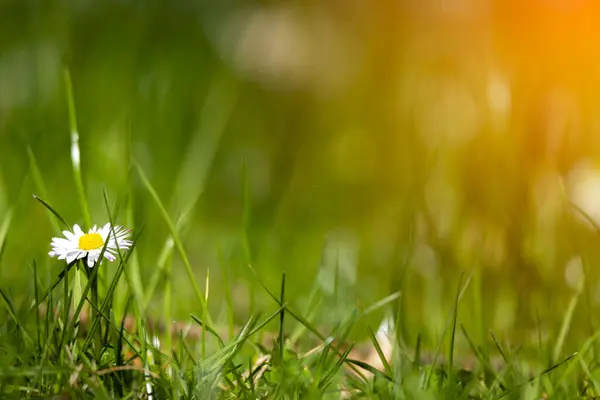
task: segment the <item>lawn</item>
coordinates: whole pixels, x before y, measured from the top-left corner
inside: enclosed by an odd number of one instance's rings
[[[492,1],[486,6],[448,1],[447,8],[409,3],[240,1],[8,1],[0,2],[0,398],[296,399],[339,398],[411,399],[588,398],[600,397],[599,333],[600,192],[598,95],[600,56],[596,50],[598,7],[588,2],[537,5]]]

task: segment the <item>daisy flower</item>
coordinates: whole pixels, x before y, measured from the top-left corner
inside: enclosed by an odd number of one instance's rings
[[[130,231],[120,226],[114,226],[114,235],[109,222],[101,228],[95,225],[85,234],[76,223],[73,227],[73,232],[66,230],[62,232],[65,238],[53,238],[51,243],[52,249],[48,254],[52,257],[56,257],[60,260],[65,260],[70,263],[77,259],[87,258],[87,264],[90,269],[95,265],[99,258],[103,248],[106,242],[106,247],[103,256],[111,262],[116,259],[117,249],[126,250],[131,247],[132,241],[128,239]]]

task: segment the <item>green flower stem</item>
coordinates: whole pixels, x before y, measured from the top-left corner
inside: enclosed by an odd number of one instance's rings
[[[99,310],[98,291],[98,273],[92,273],[95,268],[99,268],[97,264],[92,267],[87,269],[88,273],[88,279],[92,279],[91,284],[91,298],[90,321],[90,326],[92,326],[96,318],[100,318],[100,316],[97,310]],[[101,319],[98,319],[98,328],[95,330],[93,344],[94,342],[94,351],[97,356],[101,355],[100,354],[101,348],[101,334],[102,330],[101,325]]]

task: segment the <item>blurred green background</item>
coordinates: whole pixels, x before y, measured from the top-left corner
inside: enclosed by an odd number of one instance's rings
[[[287,297],[301,307],[317,280],[326,309],[351,309],[358,302],[368,304],[400,289],[406,265],[410,271],[402,307],[408,336],[429,331],[431,342],[440,333],[462,271],[474,275],[460,308],[467,327],[485,334],[486,327],[519,341],[533,340],[538,319],[544,328],[559,325],[571,297],[584,285],[571,337],[587,336],[597,325],[594,313],[600,301],[599,244],[594,228],[571,209],[572,201],[595,219],[600,218],[600,171],[596,166],[600,148],[600,100],[599,7],[590,1],[378,1],[136,1],[132,0],[12,1],[0,1],[0,217],[14,210],[0,269],[0,284],[17,297],[31,292],[31,263],[35,257],[48,282],[63,265],[46,257],[53,231],[44,209],[30,195],[39,192],[30,173],[29,148],[39,166],[49,202],[71,223],[84,224],[70,161],[70,133],[63,70],[67,66],[71,73],[79,128],[83,177],[94,223],[106,222],[102,187],[113,201],[127,199],[134,212],[127,220],[124,206],[118,221],[145,227],[136,252],[144,285],[154,270],[169,229],[130,163],[139,162],[175,221],[188,208],[192,215],[181,232],[199,283],[210,267],[212,312],[223,317],[224,268],[230,268],[235,305],[241,321],[251,310],[274,304],[253,284],[248,260],[275,291],[284,270],[288,273]],[[195,311],[192,288],[177,256],[173,257],[174,312],[181,318]],[[160,291],[151,306],[160,311]]]

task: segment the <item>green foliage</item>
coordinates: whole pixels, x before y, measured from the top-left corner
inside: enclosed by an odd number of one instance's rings
[[[470,370],[454,362],[458,303],[467,288],[459,284],[455,305],[449,310],[452,333],[448,364],[438,363],[438,352],[431,364],[415,358],[419,352],[400,347],[393,339],[397,333],[380,329],[375,333],[367,324],[366,329],[371,341],[366,347],[380,359],[381,367],[351,357],[355,344],[340,346],[346,339],[348,330],[377,309],[388,307],[397,296],[390,296],[368,307],[366,312],[354,313],[331,322],[333,329],[328,338],[284,301],[285,275],[281,279],[281,296],[276,298],[255,272],[265,294],[273,299],[273,311],[264,316],[252,315],[231,340],[224,339],[214,327],[192,315],[191,319],[211,335],[203,336],[201,345],[181,332],[171,348],[162,348],[158,342],[164,335],[151,334],[152,325],[140,314],[135,317],[143,323],[135,329],[125,327],[125,314],[118,318],[110,307],[116,295],[114,289],[124,274],[117,273],[98,299],[89,296],[99,265],[91,271],[81,300],[74,314],[63,305],[72,301],[73,287],[63,291],[61,287],[81,267],[76,260],[48,290],[38,286],[36,263],[33,263],[35,301],[15,305],[11,297],[2,291],[3,306],[10,316],[0,326],[0,333],[4,338],[0,374],[0,391],[6,395],[33,398],[64,395],[80,398],[137,398],[144,395],[158,398],[221,399],[236,398],[311,399],[360,398],[379,399],[463,399],[534,398],[550,395],[554,398],[570,398],[574,395],[591,396],[598,394],[598,384],[594,376],[598,367],[593,361],[597,335],[589,339],[580,351],[536,373],[532,371],[530,362],[517,350],[511,351],[501,344],[493,333],[488,344],[475,345],[461,323],[460,329],[478,360]],[[282,336],[286,313],[306,330],[293,342]],[[270,348],[256,341],[259,334],[266,334],[271,323],[278,319],[280,324],[279,333]],[[80,315],[84,301],[96,311],[84,325]],[[120,258],[119,272],[126,268],[131,252]],[[491,365],[490,354],[499,354],[503,366]],[[92,337],[98,339],[97,348],[90,347]],[[563,339],[560,335],[555,346],[559,346]],[[392,346],[388,354],[383,346]]]
[[[595,36],[589,44],[570,36],[574,23],[542,23],[541,36],[561,38],[544,47],[504,21],[503,13],[522,6],[497,0],[469,11],[429,10],[418,2],[354,2],[82,1],[64,2],[7,0],[0,5],[0,213],[0,398],[309,399],[412,399],[593,398],[600,395],[598,250],[597,167],[581,163],[599,153],[596,86],[600,80]],[[98,221],[130,227],[135,247],[90,270],[78,260],[68,264],[47,257],[49,238],[76,223],[87,228]],[[456,16],[469,18],[485,9],[482,22],[456,29]],[[528,31],[538,32],[536,18],[525,18]]]

